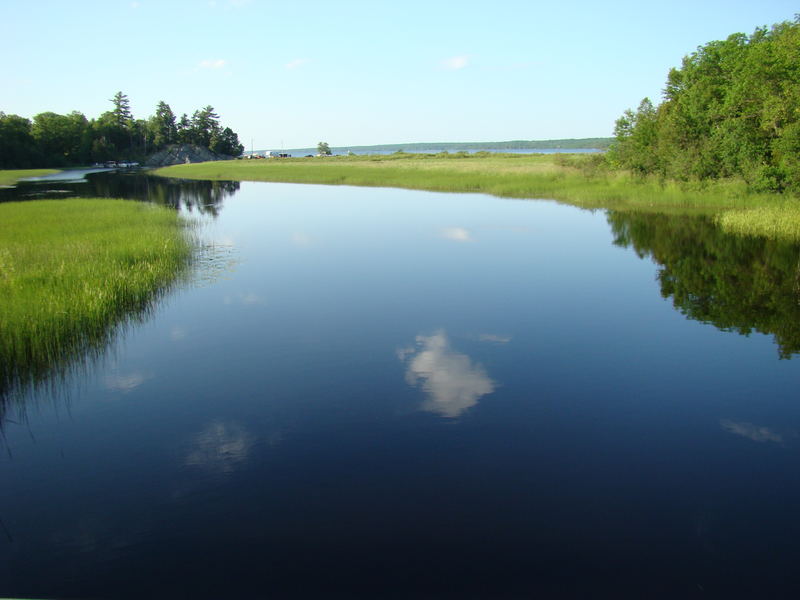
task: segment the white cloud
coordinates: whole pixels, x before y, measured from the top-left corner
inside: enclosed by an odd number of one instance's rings
[[[459,242],[471,242],[473,239],[469,230],[459,227],[453,227],[449,228],[442,229],[441,235],[446,239]]]
[[[132,391],[151,378],[151,376],[140,372],[135,372],[125,375],[116,374],[106,376],[103,381],[106,388],[113,391],[118,391],[123,393],[127,393]]]
[[[217,70],[225,68],[228,64],[225,59],[206,59],[199,62],[197,67],[201,69],[213,70]]]
[[[512,338],[511,336],[492,334],[480,334],[478,337],[479,341],[486,342],[494,343],[503,344],[510,342]]]
[[[451,70],[459,70],[464,68],[469,65],[469,58],[465,55],[461,55],[448,58],[441,61],[441,66],[446,69]]]
[[[408,347],[396,349],[396,355],[400,361],[405,361],[406,357],[415,353],[416,352],[416,348],[412,346]]]
[[[251,292],[250,293],[244,294],[241,298],[241,302],[246,305],[260,304],[263,303],[263,299],[255,293]]]
[[[136,9],[140,7],[141,6],[140,2],[136,1],[134,1],[130,3],[130,7],[133,9]]]
[[[759,426],[746,422],[736,422],[724,419],[720,421],[721,428],[730,433],[741,436],[756,442],[766,442],[783,443],[783,437],[779,434],[764,426]]]
[[[309,235],[303,232],[293,232],[290,238],[292,244],[296,246],[303,247],[310,246],[313,242],[313,238]]]
[[[305,65],[309,63],[311,59],[303,58],[296,58],[285,65],[285,68],[291,70],[296,69]]]
[[[398,357],[404,360],[407,356],[412,355],[406,373],[406,381],[413,386],[422,381],[422,388],[428,393],[428,398],[422,405],[420,409],[450,418],[456,418],[472,406],[476,405],[481,397],[494,391],[495,383],[489,377],[481,365],[472,362],[467,355],[453,351],[444,332],[440,331],[431,336],[416,336],[418,352],[410,348],[398,350]]]
[[[254,442],[253,436],[237,423],[214,421],[202,431],[194,436],[191,448],[185,458],[184,464],[188,466],[197,466],[215,473],[230,473],[240,466],[247,460]]]
[[[251,305],[264,304],[265,302],[264,298],[253,292],[248,292],[244,293],[240,293],[234,296],[229,295],[223,296],[223,303],[226,305],[232,305],[236,304]]]

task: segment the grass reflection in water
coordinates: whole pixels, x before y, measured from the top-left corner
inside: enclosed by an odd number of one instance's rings
[[[144,318],[157,300],[188,267],[192,254],[193,243],[189,225],[173,210],[135,202],[105,199],[70,199],[4,203],[0,206],[0,331],[0,421],[7,416],[9,400],[55,376],[65,374],[78,358],[100,355],[121,325]]]

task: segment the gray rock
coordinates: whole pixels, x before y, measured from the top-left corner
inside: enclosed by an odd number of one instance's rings
[[[206,148],[194,145],[185,144],[183,145],[173,145],[150,156],[145,162],[145,166],[150,167],[158,167],[189,163],[224,160],[232,160],[232,156],[224,155],[215,153]]]

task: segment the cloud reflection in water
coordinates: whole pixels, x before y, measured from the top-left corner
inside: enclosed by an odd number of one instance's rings
[[[124,393],[128,393],[134,390],[150,379],[152,379],[152,375],[147,374],[140,372],[132,372],[127,374],[122,374],[116,373],[105,376],[103,380],[104,385],[107,390]]]
[[[246,430],[236,423],[215,421],[194,437],[192,447],[185,460],[186,466],[197,466],[214,473],[230,473],[243,464],[247,459],[254,442],[253,436]]]
[[[761,443],[768,442],[778,443],[779,444],[783,442],[783,437],[769,428],[752,424],[748,422],[736,422],[726,419],[720,421],[721,428],[730,433],[744,437],[753,441]]]
[[[450,418],[458,417],[469,408],[477,404],[481,397],[494,391],[495,382],[489,378],[482,366],[472,361],[467,355],[453,351],[443,330],[429,336],[418,335],[416,339],[416,347],[397,350],[398,357],[404,361],[408,360],[408,367],[406,373],[406,381],[412,386],[422,381],[422,388],[428,393],[428,398],[422,405],[420,409]]]
[[[441,235],[446,239],[458,242],[471,242],[473,239],[470,231],[461,227],[450,227],[442,230]]]

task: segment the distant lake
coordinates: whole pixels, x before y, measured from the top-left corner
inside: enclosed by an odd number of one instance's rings
[[[450,148],[449,149],[435,148],[416,149],[410,148],[405,150],[408,153],[431,154],[437,154],[443,152],[448,152],[452,154],[460,152],[466,152],[470,154],[474,154],[480,152],[499,153],[522,154],[545,154],[568,153],[596,153],[605,151],[597,148],[585,148],[567,149],[563,148],[523,149],[514,148],[510,149],[468,149],[462,150]],[[366,150],[355,148],[350,151],[357,155],[388,155],[396,153],[398,150]],[[316,148],[309,148],[305,149],[297,149],[285,150],[285,152],[289,153],[294,157],[301,157],[310,154],[316,154]],[[336,155],[344,155],[348,154],[348,149],[335,148],[333,154]],[[273,149],[272,152],[284,152],[284,150]]]
[[[85,181],[46,180],[0,191],[0,200],[103,195],[158,202],[193,216],[213,264],[163,300],[143,323],[125,328],[102,358],[77,364],[63,379],[4,402],[0,438],[0,597],[321,598],[793,597],[799,592],[800,404],[798,245],[724,235],[708,218],[587,211],[549,201],[378,188],[166,180],[139,174],[95,173]]]

